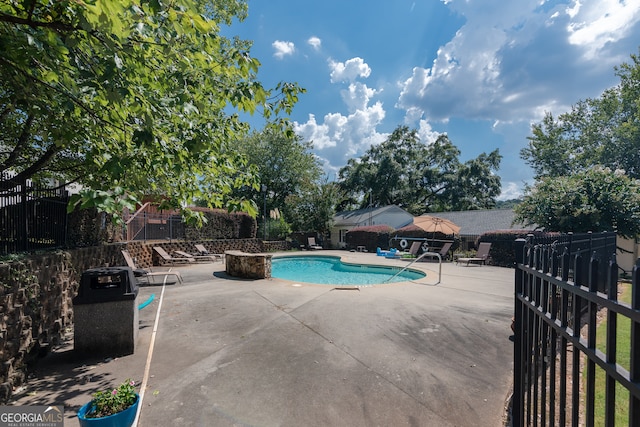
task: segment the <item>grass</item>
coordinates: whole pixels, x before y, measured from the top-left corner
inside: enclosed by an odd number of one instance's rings
[[[623,316],[617,316],[617,355],[616,360],[618,364],[628,370],[630,369],[630,354],[631,320]],[[604,426],[606,382],[606,376],[604,370],[596,368],[595,400],[594,404],[595,426]],[[620,383],[616,384],[615,399],[615,426],[626,426],[628,423],[629,409],[629,393]],[[599,350],[606,352],[606,331],[607,323],[606,319],[597,327],[597,341],[596,345]],[[619,286],[619,301],[631,304],[631,284],[622,282]]]

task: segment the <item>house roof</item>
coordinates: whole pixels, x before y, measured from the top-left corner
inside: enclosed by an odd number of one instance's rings
[[[409,217],[413,216],[396,205],[387,205],[387,206],[372,208],[367,208],[351,211],[346,211],[335,214],[334,219],[334,226],[346,226],[344,227],[367,225],[371,222],[375,222],[373,219],[383,214],[392,212],[405,214]],[[408,221],[409,224],[412,221]]]
[[[522,224],[513,223],[515,215],[513,209],[495,209],[491,210],[476,210],[449,212],[442,212],[427,214],[449,220],[461,227],[460,232],[461,235],[479,235],[489,231],[504,230],[533,230],[535,226],[526,227]]]

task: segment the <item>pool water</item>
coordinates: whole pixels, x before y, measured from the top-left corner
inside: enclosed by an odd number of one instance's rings
[[[393,278],[401,269],[397,267],[374,266],[343,263],[339,257],[323,256],[284,256],[272,258],[272,277],[306,283],[340,285],[355,285],[359,286],[415,280],[423,278],[427,275],[415,270],[405,270],[399,275]]]

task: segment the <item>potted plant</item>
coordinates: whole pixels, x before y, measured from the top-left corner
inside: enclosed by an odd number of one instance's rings
[[[135,381],[128,379],[117,388],[110,391],[99,391],[93,394],[92,400],[88,403],[82,406],[78,412],[78,416],[81,427],[131,427],[136,417],[139,401],[139,396],[136,392],[135,387]]]

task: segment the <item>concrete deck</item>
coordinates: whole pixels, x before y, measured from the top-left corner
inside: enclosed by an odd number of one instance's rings
[[[78,359],[71,340],[38,363],[32,377],[10,405],[65,405],[65,426],[79,426],[75,412],[90,399],[92,392],[111,388],[131,377],[145,387],[137,426],[499,426],[503,423],[505,402],[511,390],[513,361],[510,322],[513,310],[514,270],[490,266],[468,266],[443,263],[441,284],[436,285],[438,264],[433,262],[413,264],[429,274],[425,280],[347,289],[278,280],[238,280],[226,276],[222,262],[179,267],[185,284],[141,286],[138,304],[155,294],[153,302],[140,311],[140,331],[134,355],[96,360]],[[373,254],[323,250],[322,254],[341,255],[345,261],[391,265],[407,265],[407,260],[388,260]]]

